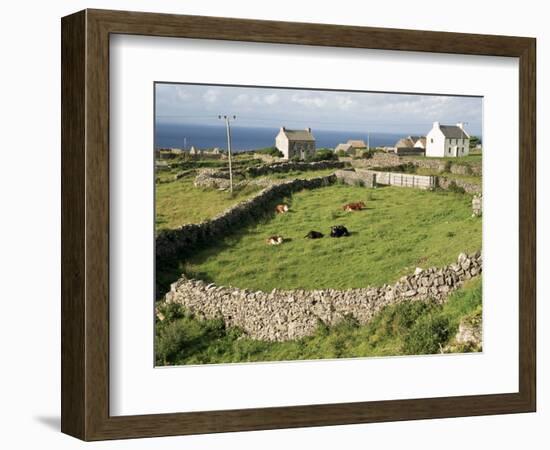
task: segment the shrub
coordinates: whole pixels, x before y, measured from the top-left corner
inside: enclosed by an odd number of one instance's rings
[[[455,181],[454,180],[449,183],[447,190],[451,191],[451,192],[463,194],[465,193],[465,189],[462,187],[457,185]]]
[[[329,161],[336,160],[339,158],[338,157],[332,150],[328,149],[319,149],[319,151],[318,149],[312,158],[311,156],[311,161]]]
[[[170,310],[178,315],[171,320],[166,319],[156,324],[155,355],[157,364],[164,364],[185,359],[204,348],[213,340],[225,337],[226,333],[224,321],[221,319],[206,320],[202,321],[194,320],[193,316],[184,312],[182,308],[179,309],[170,307]]]
[[[270,155],[276,157],[282,157],[284,156],[282,152],[275,147],[273,145],[272,147],[268,147],[259,149],[255,151],[257,153]]]
[[[364,151],[361,154],[361,158],[366,159],[371,159],[374,155],[375,151],[371,149]]]
[[[441,315],[430,314],[420,318],[411,328],[404,340],[404,353],[417,355],[422,354],[432,354],[440,352],[443,346],[449,338],[450,334],[450,324],[448,319]]]
[[[453,161],[447,160],[444,165],[443,169],[443,173],[449,173],[451,172],[452,162]]]

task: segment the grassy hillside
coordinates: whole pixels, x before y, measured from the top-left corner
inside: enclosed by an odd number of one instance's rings
[[[454,262],[460,252],[472,252],[481,249],[481,218],[471,218],[471,196],[449,192],[432,192],[394,187],[371,189],[342,185],[335,185],[325,188],[302,191],[285,200],[291,205],[288,214],[267,218],[264,222],[237,230],[227,230],[233,233],[223,240],[200,251],[178,268],[189,276],[220,284],[269,291],[275,288],[293,289],[352,288],[395,282],[401,275],[412,272],[417,267],[441,266]],[[337,239],[328,237],[330,225],[343,224],[352,232],[350,237]],[[343,212],[343,203],[366,201],[367,209],[359,212]],[[265,239],[272,235],[282,235],[287,241],[279,246],[266,246]],[[312,229],[325,233],[325,238],[317,240],[304,240],[304,235]]]
[[[469,282],[460,290],[452,294],[444,305],[419,302],[408,302],[387,307],[378,314],[368,325],[360,326],[353,320],[347,320],[331,328],[320,325],[315,335],[295,341],[276,343],[248,339],[236,328],[225,328],[222,320],[199,321],[177,305],[163,306],[163,312],[167,318],[163,321],[157,321],[155,347],[156,365],[172,365],[218,363],[299,360],[330,358],[434,354],[442,351],[446,345],[451,344],[462,319],[481,319],[482,284],[479,278]],[[466,352],[474,349],[454,345],[453,352]]]

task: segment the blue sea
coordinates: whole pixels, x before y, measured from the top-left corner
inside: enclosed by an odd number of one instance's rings
[[[194,146],[200,149],[218,147],[225,150],[227,146],[226,130],[224,124],[216,126],[189,124],[157,123],[155,127],[155,148],[188,148]],[[231,126],[233,152],[237,152],[273,146],[275,138],[280,129],[276,128],[264,128]],[[331,148],[350,139],[362,139],[367,143],[367,134],[355,131],[317,130],[313,129],[313,134],[316,139],[316,148],[327,147]],[[411,133],[384,133],[370,132],[370,146],[392,146],[401,138]]]

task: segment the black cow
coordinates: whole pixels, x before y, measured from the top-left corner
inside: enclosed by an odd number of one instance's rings
[[[311,230],[313,231],[309,231],[306,235],[305,238],[312,239],[316,239],[323,238],[324,235],[320,232],[316,231]]]
[[[333,226],[331,227],[330,236],[333,237],[339,238],[340,237],[346,237],[350,235],[350,234],[346,227],[342,225],[336,225],[338,226]]]

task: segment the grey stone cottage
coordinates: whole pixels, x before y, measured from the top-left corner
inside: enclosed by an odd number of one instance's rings
[[[316,142],[310,127],[302,130],[291,130],[281,127],[280,130],[275,139],[275,147],[282,152],[285,159],[289,159],[298,158],[303,160],[314,155],[316,150]]]

